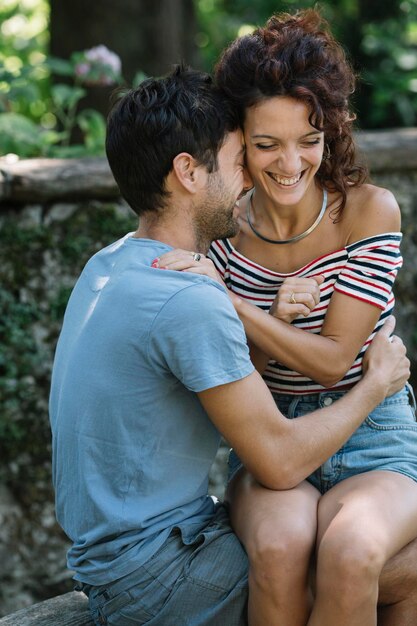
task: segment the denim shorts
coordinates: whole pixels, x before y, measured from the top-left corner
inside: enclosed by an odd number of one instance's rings
[[[358,474],[374,470],[386,470],[401,473],[417,482],[417,438],[416,401],[411,387],[408,383],[401,391],[387,398],[371,412],[361,425],[344,445],[320,467],[306,479],[323,494],[341,481]],[[274,394],[274,399],[280,411],[290,419],[296,418],[332,404],[336,400],[343,396],[346,392],[330,392],[306,395],[284,395]],[[241,466],[241,462],[232,449],[229,458],[229,481]]]
[[[130,574],[114,582],[98,587],[80,584],[76,588],[83,590],[89,597],[89,604],[95,625],[131,626],[145,624],[149,626],[247,626],[248,564],[246,553],[230,526],[228,515],[224,506],[219,504],[214,518],[207,526],[193,533],[192,526],[182,531],[174,529],[160,549],[143,565]]]

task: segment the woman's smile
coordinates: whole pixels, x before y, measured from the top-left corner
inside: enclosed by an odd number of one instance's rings
[[[291,177],[287,177],[271,172],[266,172],[268,176],[278,184],[287,187],[291,187],[297,184],[300,180],[303,175],[305,170]]]

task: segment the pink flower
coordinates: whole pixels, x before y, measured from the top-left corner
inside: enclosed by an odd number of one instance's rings
[[[87,75],[90,71],[91,70],[91,66],[89,64],[85,63],[80,63],[75,66],[75,72],[77,76],[83,76]]]
[[[113,52],[103,45],[100,45],[85,51],[85,57],[90,61],[106,66],[110,67],[115,74],[120,74],[121,68],[121,61],[119,56]]]
[[[74,54],[75,65],[74,70],[77,77],[82,78],[83,84],[98,85],[111,85],[118,82],[121,77],[121,61],[119,56],[103,45],[99,45],[83,52]]]

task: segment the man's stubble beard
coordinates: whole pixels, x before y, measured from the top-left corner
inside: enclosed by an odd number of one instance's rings
[[[213,240],[235,237],[239,230],[239,224],[237,219],[233,215],[236,199],[229,194],[220,175],[210,177],[205,197],[201,205],[195,211],[194,227],[197,250],[206,253]]]

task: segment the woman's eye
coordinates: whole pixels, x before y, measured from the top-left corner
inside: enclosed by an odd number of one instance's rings
[[[274,148],[274,144],[256,144],[256,147],[261,150],[267,150],[273,148]]]
[[[320,139],[316,139],[316,140],[304,142],[304,145],[309,146],[314,146],[320,144]]]

